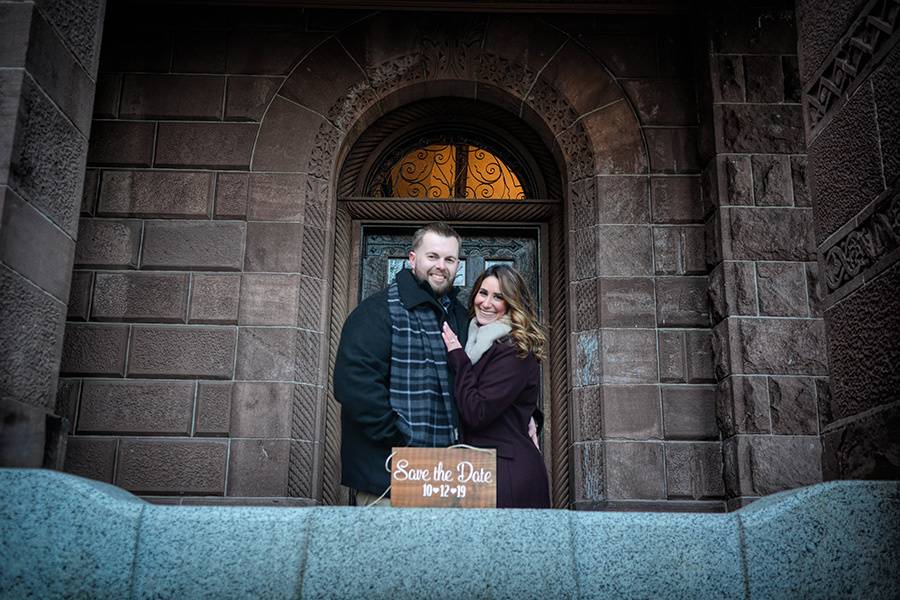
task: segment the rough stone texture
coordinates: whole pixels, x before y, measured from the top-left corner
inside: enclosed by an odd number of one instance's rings
[[[712,333],[708,330],[694,330],[685,332],[685,355],[687,367],[687,383],[716,383],[714,368],[714,359],[712,345]]]
[[[72,436],[68,438],[64,468],[65,472],[75,475],[109,483],[113,481],[117,449],[119,440],[115,438],[103,437]]]
[[[85,173],[85,179],[82,197],[81,210],[81,216],[93,216],[95,210],[99,188],[100,174],[99,170],[95,169],[87,169]]]
[[[596,440],[601,440],[603,436],[602,428],[603,424],[601,404],[601,388],[597,386],[572,388],[572,405],[574,413],[577,417],[573,419],[572,424],[574,428],[572,439],[577,442]]]
[[[192,279],[189,322],[194,323],[229,324],[236,324],[238,319],[241,281],[241,276],[237,274],[193,274]]]
[[[663,327],[706,327],[710,325],[707,291],[707,279],[703,277],[679,277],[663,278],[656,278],[656,303],[657,323]]]
[[[71,276],[75,245],[71,237],[50,222],[46,217],[8,188],[0,189],[0,232],[0,260],[60,300],[66,300]]]
[[[569,301],[574,306],[572,326],[574,331],[584,331],[598,328],[600,315],[599,294],[598,290],[600,283],[596,278],[582,281],[573,282],[570,289]]]
[[[821,67],[824,60],[831,52],[838,41],[846,33],[851,23],[856,17],[865,0],[849,0],[845,2],[830,2],[818,0],[799,0],[796,5],[796,19],[798,26],[798,45],[801,71],[803,81],[808,82],[814,73]]]
[[[124,78],[120,108],[120,117],[128,119],[164,119],[217,120],[221,119],[226,78],[217,76],[185,75],[126,74]]]
[[[115,484],[132,492],[151,494],[182,493],[204,495],[224,495],[227,443],[223,441],[166,440],[142,440],[138,438],[123,438],[120,442]]]
[[[184,274],[126,273],[97,273],[93,301],[92,318],[96,320],[170,322],[184,322],[187,312],[189,276]]]
[[[602,375],[602,383],[643,383],[656,382],[658,377],[656,345],[656,335],[654,330],[629,330],[603,329],[602,334],[602,354],[603,358]]]
[[[585,259],[595,264],[600,276],[648,276],[653,274],[652,259],[652,252],[651,229],[645,226],[618,226],[610,225],[597,227],[597,258],[588,254]]]
[[[722,127],[717,127],[717,147],[720,152],[735,153],[775,153],[780,154],[804,152],[804,130],[800,105],[725,104],[714,107],[715,117]]]
[[[725,351],[716,352],[716,375],[722,378],[730,374],[756,374],[760,373],[810,375],[825,375],[828,371],[828,363],[825,353],[825,329],[822,320],[798,319],[764,319],[730,318],[715,327],[713,345]]]
[[[605,495],[604,454],[604,443],[597,441],[586,442],[573,444],[571,451],[572,455],[572,462],[573,498],[576,502],[585,500],[594,501],[603,499]]]
[[[51,423],[44,408],[30,406],[14,400],[0,400],[0,449],[0,460],[5,466],[21,468],[39,468],[45,465],[49,457],[45,456],[52,443],[51,436]]]
[[[92,124],[90,144],[88,150],[88,164],[102,166],[147,167],[151,165],[157,126],[153,123],[108,121],[96,121]]]
[[[78,419],[77,433],[151,435],[190,435],[194,405],[194,382],[145,382],[139,381],[117,382],[104,382],[87,380],[84,385]]]
[[[235,376],[236,380],[294,381],[297,346],[296,345],[296,330],[287,328],[271,328],[241,327],[237,351],[237,367]]]
[[[661,386],[663,421],[666,440],[714,440],[719,438],[719,432],[716,422],[716,388],[712,386]]]
[[[252,150],[258,127],[254,124],[234,123],[159,123],[154,165],[161,167],[178,167],[244,169],[249,167]]]
[[[246,274],[242,275],[239,321],[239,325],[271,325],[296,326],[300,307],[299,300],[300,276],[296,275],[261,274]]]
[[[746,81],[746,96],[748,102],[757,103],[777,103],[784,100],[784,87],[781,60],[781,56],[760,56],[744,56],[743,58]]]
[[[756,263],[760,315],[769,316],[793,316],[804,317],[809,315],[807,297],[806,269],[802,263],[786,263]]]
[[[700,195],[700,182],[698,177],[652,177],[651,183],[652,217],[654,223],[693,223],[702,222],[703,213]]]
[[[627,102],[624,99],[591,113],[581,119],[579,123],[585,130],[595,148],[603,148],[605,151],[595,153],[593,174],[631,174],[646,173],[648,161],[640,135],[640,130],[635,116]]]
[[[727,260],[810,261],[815,259],[815,247],[814,234],[811,225],[812,213],[811,209],[729,207],[721,209],[723,245],[723,258]]]
[[[693,86],[683,81],[658,79],[624,81],[624,87],[629,97],[635,102],[640,120],[643,125],[695,125],[697,120],[695,93]]]
[[[656,442],[608,442],[604,445],[607,479],[606,492],[608,499],[660,499],[665,497],[664,444]]]
[[[248,220],[271,221],[284,221],[303,222],[304,195],[306,184],[306,179],[305,175],[289,174],[255,174],[250,175],[249,188]]]
[[[700,161],[697,150],[697,128],[645,128],[650,158],[650,170],[654,173],[698,173],[700,169]]]
[[[10,155],[8,184],[21,196],[40,210],[72,238],[77,230],[80,199],[83,188],[83,171],[81,167],[87,148],[87,140],[52,103],[29,77],[25,76],[18,108],[18,119]]]
[[[220,383],[202,382],[198,384],[196,413],[194,425],[194,434],[198,436],[229,436],[233,388],[233,383]]]
[[[568,196],[571,213],[570,227],[574,229],[581,229],[587,227],[592,227],[598,224],[598,203],[596,178],[589,178],[569,183]]]
[[[595,183],[599,224],[639,224],[649,222],[649,179],[644,177],[600,176],[593,179]]]
[[[595,311],[599,302],[600,320],[600,326],[607,328],[618,328],[637,327],[646,328],[655,326],[655,302],[653,280],[649,278],[638,278],[622,279],[602,278],[597,280],[599,288],[599,299],[593,298],[593,307]],[[586,325],[585,329],[589,329],[597,326]]]
[[[809,163],[810,183],[816,208],[815,215],[816,242],[822,242],[854,216],[883,190],[882,167],[874,101],[870,85],[863,85],[835,115],[831,122],[809,146]]]
[[[775,5],[738,5],[729,5],[714,13],[710,35],[713,51],[725,54],[738,54],[757,53],[761,48],[772,54],[789,54],[796,53],[796,34],[792,8]]]
[[[76,265],[100,268],[137,267],[141,238],[142,222],[132,220],[115,220],[81,219],[79,226],[79,231],[74,260]]]
[[[672,383],[685,383],[687,379],[685,359],[685,349],[684,332],[678,331],[658,331],[659,372],[661,382]]]
[[[883,163],[883,172],[885,179],[889,182],[900,173],[900,111],[895,100],[900,94],[900,49],[896,47],[884,58],[881,66],[871,77],[875,102],[877,108],[878,130],[880,136],[879,147]]]
[[[703,226],[668,227],[653,227],[653,252],[655,272],[658,275],[686,275],[703,274],[707,273],[705,231]]]
[[[295,273],[300,272],[303,233],[303,226],[296,223],[247,223],[246,249],[243,267],[245,271],[287,272]]]
[[[724,497],[723,462],[721,444],[717,442],[705,443],[666,443],[665,450],[667,489],[669,498],[681,498],[697,500]]]
[[[276,95],[270,106],[265,119],[260,127],[257,142],[257,149],[253,157],[252,171],[275,171],[290,172],[307,168],[316,143],[316,136],[310,133],[319,131],[326,123],[322,117],[309,110],[299,106],[282,97]]]
[[[710,273],[709,286],[710,305],[712,320],[714,324],[729,316],[746,315],[757,315],[757,297],[754,264],[750,262],[742,262],[726,261],[721,263]]]
[[[576,230],[571,238],[573,247],[572,252],[572,259],[569,263],[570,275],[570,280],[574,281],[592,278],[597,276],[598,268],[597,256],[599,243],[598,228],[592,227]]]
[[[87,321],[90,308],[91,291],[93,280],[93,272],[77,271],[72,273],[72,280],[68,305],[67,320],[76,320]]]
[[[716,398],[716,415],[719,429],[726,438],[736,434],[755,433],[767,433],[771,431],[771,422],[767,381],[765,376],[729,376],[719,383]]]
[[[291,413],[294,384],[283,383],[236,382],[234,386],[231,415],[231,428],[230,432],[232,437],[273,438],[289,438],[291,433]]]
[[[259,121],[282,81],[282,78],[266,77],[249,77],[233,76],[228,78],[225,107],[225,119],[239,121]]]
[[[826,312],[829,333],[828,346],[831,374],[832,412],[835,419],[842,419],[897,400],[900,387],[900,338],[897,333],[900,327],[900,263],[896,263],[878,277]]]
[[[743,102],[745,98],[745,81],[743,57],[739,55],[715,55],[711,70],[713,98],[715,102]]]
[[[206,218],[211,207],[214,177],[212,173],[199,173],[164,171],[104,171],[102,177],[102,185],[97,211],[100,216],[118,216],[122,215],[156,217]]]
[[[729,438],[724,443],[725,484],[729,496],[760,496],[812,484],[821,481],[821,446],[819,438],[814,436],[772,436],[742,435]]]
[[[768,381],[769,395],[772,425],[772,431],[776,434],[815,435],[819,434],[815,382],[814,378],[770,377]]]
[[[867,414],[823,434],[823,472],[825,479],[897,479],[900,475],[900,444],[896,435],[900,428],[900,406],[895,402],[883,410]]]
[[[196,326],[134,326],[129,353],[128,375],[142,377],[191,377],[217,379],[230,379],[234,372],[234,356],[237,331],[232,327]]]
[[[781,155],[753,155],[752,160],[754,199],[756,206],[789,206],[793,205],[792,192],[792,179],[790,162],[790,157]]]
[[[245,233],[245,224],[236,222],[224,222],[158,221],[147,221],[145,225],[141,263],[143,268],[168,269],[181,269],[240,270],[242,263],[242,244]]]
[[[236,173],[218,172],[217,177],[214,215],[216,219],[246,219],[247,210],[249,183],[249,173]]]
[[[122,324],[88,324],[71,323],[66,326],[60,371],[64,374],[91,376],[124,376],[126,355],[130,326]]]
[[[752,205],[754,192],[752,164],[751,157],[738,155],[717,156],[718,192],[718,198],[721,206],[738,205]]]
[[[811,205],[808,183],[807,167],[808,163],[806,156],[791,156],[791,167],[792,189],[795,206],[802,206],[807,207]]]
[[[601,391],[603,414],[603,439],[623,438],[628,439],[662,439],[662,433],[660,418],[660,401],[657,386],[649,385],[621,386],[603,385]]]
[[[228,496],[251,497],[269,496],[274,497],[287,496],[288,470],[290,440],[232,440],[229,458],[228,483],[227,492]]]

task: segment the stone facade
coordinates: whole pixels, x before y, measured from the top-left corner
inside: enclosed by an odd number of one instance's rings
[[[900,48],[897,43],[900,20],[898,3],[852,1],[836,6],[816,0],[801,0],[797,6],[802,91],[805,110],[816,240],[824,291],[823,308],[828,331],[828,352],[832,370],[831,387],[819,402],[822,428],[823,472],[825,479],[900,479],[900,304],[900,103]]]
[[[77,231],[104,16],[104,0],[82,2],[78,12],[52,0],[0,4],[0,464],[9,466],[61,468],[65,449],[65,436],[70,423],[65,413],[57,410],[57,382]],[[75,285],[83,290],[83,281]]]
[[[763,495],[830,478],[893,474],[896,391],[896,255],[896,193],[892,191],[894,62],[883,41],[848,101],[835,100],[816,118],[809,97],[844,28],[857,25],[857,11],[834,13],[834,32],[804,20],[816,2],[801,2],[797,8],[779,4],[657,16],[561,15],[348,11],[256,7],[180,8],[108,15],[92,115],[65,121],[92,135],[40,173],[8,180],[1,236],[4,320],[32,324],[34,334],[5,341],[3,413],[25,414],[16,446],[44,455],[44,414],[69,431],[65,470],[125,487],[159,503],[337,503],[338,408],[330,397],[329,362],[346,307],[352,256],[350,219],[335,189],[344,161],[363,132],[392,109],[451,95],[510,112],[548,148],[563,184],[558,222],[550,222],[550,263],[565,283],[549,293],[563,304],[552,325],[568,338],[554,349],[545,371],[566,376],[553,384],[552,469],[556,505],[587,509],[726,510]],[[54,136],[57,123],[32,84],[16,96]],[[62,321],[40,299],[69,297],[64,337]],[[407,205],[404,220],[427,221],[434,212]],[[854,143],[852,169],[834,158]],[[864,202],[846,189],[848,179],[872,197]],[[875,138],[847,141],[864,124]],[[34,260],[33,239],[54,262]],[[43,138],[23,136],[21,153]],[[68,97],[48,106],[63,109],[76,101]],[[859,259],[858,247],[880,251]],[[77,81],[53,79],[78,91]],[[856,256],[852,267],[835,259]]]

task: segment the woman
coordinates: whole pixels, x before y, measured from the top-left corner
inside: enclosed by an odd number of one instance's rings
[[[451,329],[445,323],[442,334],[448,351],[448,362],[455,376],[454,394],[462,425],[462,441],[471,446],[497,448],[497,506],[512,508],[550,508],[548,480],[542,456],[529,435],[529,423],[537,407],[540,385],[539,363],[546,340],[524,281],[520,274],[509,266],[497,265],[489,268],[476,280],[469,303],[470,320],[468,341],[464,350]]]

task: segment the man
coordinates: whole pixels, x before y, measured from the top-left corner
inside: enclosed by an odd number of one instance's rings
[[[445,223],[432,223],[416,231],[408,257],[411,269],[402,269],[388,288],[366,299],[355,308],[344,324],[336,360],[333,385],[336,399],[342,406],[342,483],[356,491],[356,504],[363,505],[373,504],[388,488],[391,479],[384,465],[393,446],[444,447],[457,443],[458,420],[441,332],[443,323],[447,322],[465,345],[467,330],[467,311],[457,300],[453,283],[459,264],[460,236]],[[377,503],[389,506],[389,497]]]

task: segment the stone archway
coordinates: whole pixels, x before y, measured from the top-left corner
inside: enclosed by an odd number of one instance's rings
[[[560,451],[553,457],[555,506],[567,506],[574,501],[569,491],[579,477],[581,487],[603,484],[602,448],[579,444],[583,436],[570,436],[570,429],[581,422],[581,408],[567,404],[571,387],[577,397],[581,388],[600,385],[599,318],[585,319],[588,312],[597,312],[597,295],[584,291],[597,280],[599,228],[597,175],[648,175],[646,143],[630,100],[608,70],[572,37],[537,18],[518,16],[492,21],[481,15],[422,15],[405,19],[400,29],[396,18],[380,12],[322,40],[297,63],[268,106],[253,149],[250,171],[289,174],[304,193],[303,265],[325,279],[321,297],[332,313],[321,312],[322,326],[335,345],[347,307],[332,283],[346,276],[337,257],[349,246],[348,216],[337,213],[336,176],[345,157],[364,130],[389,110],[422,98],[447,96],[477,99],[510,110],[530,125],[553,155],[562,174],[563,209],[550,225],[550,245],[557,249],[549,269],[568,276],[552,292],[554,344],[552,350],[556,371],[569,374],[555,384],[559,398],[556,433]],[[334,455],[336,412],[325,395],[319,395],[315,409],[317,441],[315,452],[292,455],[288,490],[294,490],[290,478],[304,471],[298,465],[313,462],[313,495],[326,502],[336,501],[336,466],[326,458]],[[319,348],[319,384],[327,389],[328,344]],[[636,185],[619,192],[631,202],[643,202],[646,186]],[[301,421],[310,408],[295,402],[293,422]],[[577,296],[569,306],[570,288]]]

